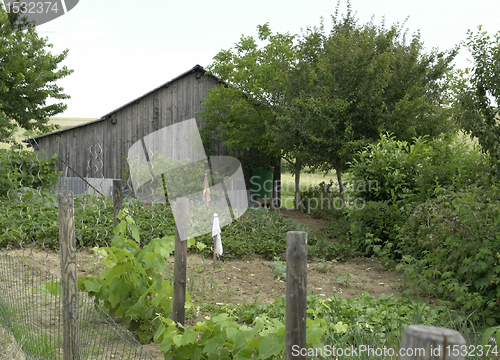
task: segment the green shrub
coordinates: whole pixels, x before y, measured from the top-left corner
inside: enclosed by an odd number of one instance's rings
[[[44,189],[52,189],[61,173],[55,173],[55,164],[57,157],[56,153],[46,160],[41,160],[39,154],[30,151],[22,150],[18,147],[14,147],[10,149],[0,149],[0,196],[8,196],[12,199],[12,190],[27,187],[35,189],[43,188]]]
[[[351,230],[350,237],[351,241],[362,255],[366,256],[370,256],[385,248],[386,252],[389,249],[391,254],[390,258],[400,257],[397,251],[399,246],[397,237],[400,229],[406,222],[411,207],[408,205],[405,207],[401,207],[386,200],[387,201],[370,201],[366,203],[364,207],[349,211],[349,218],[351,222]]]
[[[424,138],[416,138],[413,144],[395,140],[391,135],[383,135],[378,143],[370,146],[359,154],[359,158],[353,161],[347,188],[347,196],[364,200],[366,204],[348,207],[349,218],[351,222],[351,240],[365,256],[376,254],[391,259],[400,259],[399,242],[397,238],[401,227],[406,221],[413,208],[428,199],[434,198],[445,191],[463,189],[466,185],[480,182],[485,162],[484,156],[478,151],[470,148],[470,146],[451,137],[442,137],[429,141]]]
[[[482,174],[486,163],[484,156],[477,150],[471,148],[469,144],[452,137],[442,137],[429,141],[424,138],[416,138],[412,144],[402,141],[398,141],[391,135],[382,135],[380,140],[377,144],[371,145],[358,154],[358,158],[352,162],[348,189],[352,196],[362,198],[367,201],[414,202],[422,202],[434,196],[437,188],[460,189],[472,182],[476,182],[476,174]]]
[[[472,319],[477,320],[484,316],[488,325],[493,325],[500,322],[500,189],[493,184],[489,187],[471,187],[458,192],[449,192],[418,206],[400,230],[398,250],[403,260],[398,267],[404,271],[404,276],[410,287],[409,292],[419,289],[426,293],[448,301],[447,305],[453,307],[460,306],[463,310],[473,313]]]

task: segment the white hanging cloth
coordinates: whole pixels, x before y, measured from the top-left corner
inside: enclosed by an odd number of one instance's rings
[[[212,236],[214,240],[214,253],[218,255],[222,255],[223,251],[221,240],[221,232],[219,222],[219,218],[217,213],[214,213],[213,227],[212,230]]]

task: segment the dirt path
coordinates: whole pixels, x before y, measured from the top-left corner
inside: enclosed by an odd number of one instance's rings
[[[280,210],[282,214],[285,219],[289,219],[291,221],[295,224],[302,224],[306,227],[311,230],[310,235],[320,236],[323,231],[327,230],[330,225],[329,222],[322,219],[315,218],[312,216],[301,211],[283,209]]]

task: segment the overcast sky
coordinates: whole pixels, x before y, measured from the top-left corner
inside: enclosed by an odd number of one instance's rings
[[[328,20],[335,10],[337,2],[317,0],[297,1],[256,0],[243,2],[222,0],[200,1],[139,0],[80,0],[77,6],[65,15],[37,27],[41,36],[47,36],[53,45],[53,54],[69,48],[69,54],[64,64],[74,70],[73,74],[58,82],[72,98],[67,101],[68,109],[58,116],[73,117],[98,118],[190,69],[197,64],[206,67],[221,49],[228,49],[244,35],[256,36],[256,26],[269,22],[272,32],[300,33],[301,28],[319,25],[322,15],[328,27]],[[500,31],[500,0],[351,0],[351,5],[361,23],[368,22],[374,15],[374,23],[380,24],[384,16],[387,24],[402,22],[408,17],[407,27],[410,34],[420,30],[422,40],[427,49],[436,47],[442,50],[448,50],[467,38],[467,29],[477,30],[479,24],[491,35]],[[456,60],[459,67],[467,66],[465,52]],[[341,0],[341,13],[346,12],[346,0]]]

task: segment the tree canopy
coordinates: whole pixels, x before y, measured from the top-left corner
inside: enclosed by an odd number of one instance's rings
[[[303,39],[303,46],[316,54],[312,61],[305,57],[311,70],[312,85],[303,90],[297,102],[301,104],[303,118],[311,117],[309,129],[317,129],[309,144],[315,147],[310,152],[316,156],[316,163],[319,168],[345,170],[356,151],[370,143],[378,140],[381,132],[393,133],[397,139],[409,141],[418,136],[427,135],[434,137],[450,129],[449,111],[444,107],[446,100],[445,94],[447,87],[446,75],[456,54],[456,48],[448,53],[433,50],[426,55],[418,33],[413,35],[409,42],[403,27],[396,24],[389,27],[375,25],[371,22],[360,26],[349,8],[345,16],[332,16],[333,28],[328,35],[322,27],[309,32]]]
[[[346,169],[357,150],[379,139],[380,132],[391,132],[397,139],[406,140],[423,135],[436,136],[449,130],[451,122],[446,107],[447,73],[456,54],[456,48],[446,53],[433,50],[426,54],[418,32],[408,41],[404,27],[397,24],[387,27],[370,23],[359,25],[348,3],[347,15],[339,15],[338,9],[332,17],[333,27],[328,34],[322,26],[309,28],[301,35],[273,34],[267,24],[258,27],[258,41],[251,37],[242,37],[233,49],[220,51],[208,69],[226,83],[210,91],[202,114],[207,125],[207,133],[217,133],[230,151],[257,148],[285,159],[294,165],[296,177],[304,165],[325,171],[336,169],[340,181],[340,172]]]
[[[48,50],[53,46],[48,43],[48,39],[39,37],[33,24],[27,24],[19,20],[19,13],[6,13],[2,5],[0,3],[0,138],[4,139],[9,136],[17,126],[29,130],[48,131],[52,128],[47,124],[50,117],[62,112],[66,109],[66,105],[62,103],[46,105],[49,98],[61,100],[70,98],[63,93],[63,89],[54,83],[73,72],[65,66],[58,69],[58,65],[67,57],[68,49],[57,55],[52,55]]]
[[[460,72],[456,80],[454,88],[455,92],[454,106],[456,110],[455,117],[463,130],[472,137],[476,137],[484,152],[488,153],[496,170],[500,173],[500,32],[491,37],[479,27],[479,32],[468,31],[468,38],[464,44],[472,55],[472,67]]]
[[[296,196],[298,201],[298,184],[300,171],[309,161],[300,123],[292,122],[285,124],[281,116],[288,105],[289,76],[290,70],[297,61],[300,51],[296,44],[294,35],[286,34],[273,34],[267,24],[258,27],[258,39],[243,36],[233,49],[220,51],[214,58],[214,62],[208,67],[209,71],[225,83],[210,90],[208,98],[203,104],[206,110],[202,114],[206,126],[201,133],[208,148],[216,140],[222,141],[228,151],[250,151],[256,149],[275,161],[282,158],[290,163],[296,174]],[[218,134],[218,138],[214,138],[213,134]],[[263,44],[260,48],[258,42]]]

